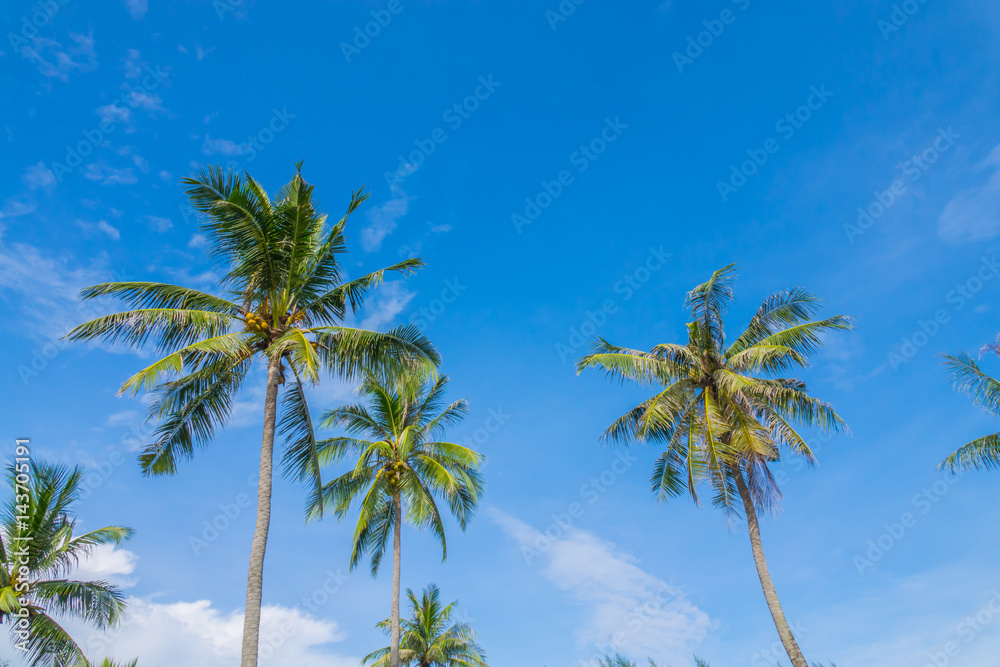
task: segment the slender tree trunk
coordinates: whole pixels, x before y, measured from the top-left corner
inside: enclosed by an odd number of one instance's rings
[[[748,525],[752,550],[758,574],[765,598],[782,643],[794,667],[809,667],[797,643],[787,622],[770,575],[763,550],[756,510],[741,470],[734,465],[733,472],[738,490],[744,506]]]
[[[260,472],[258,486],[258,503],[255,529],[250,556],[241,662],[241,667],[256,667],[258,663],[258,655],[264,560],[269,527],[272,487],[273,450],[276,423],[277,401],[281,370],[281,360],[279,356],[269,360],[265,404],[265,414],[260,463]]]
[[[401,528],[402,520],[401,497],[397,492],[394,498],[394,512],[395,516],[394,529],[394,549],[392,597],[391,624],[390,667],[399,667],[400,663],[400,570],[401,544]]]

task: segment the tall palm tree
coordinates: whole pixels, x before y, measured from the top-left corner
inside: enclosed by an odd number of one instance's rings
[[[390,626],[390,667],[400,667],[400,631],[399,607],[400,587],[401,526],[404,518],[418,528],[429,527],[441,543],[444,559],[447,555],[444,525],[435,497],[445,500],[463,531],[474,512],[483,489],[483,480],[479,471],[482,455],[464,446],[440,440],[447,428],[460,422],[467,413],[467,402],[462,399],[445,406],[444,397],[449,377],[440,376],[433,380],[425,373],[367,374],[358,391],[368,403],[344,406],[328,411],[323,418],[323,426],[343,428],[348,435],[326,439],[318,444],[318,459],[321,464],[336,462],[348,455],[357,455],[357,461],[352,470],[326,483],[318,502],[311,503],[308,509],[310,516],[316,516],[324,506],[333,508],[339,518],[345,517],[354,498],[362,497],[359,517],[353,539],[350,569],[354,569],[365,555],[369,555],[372,576],[377,574],[391,532],[393,539],[393,584]]]
[[[993,415],[1000,415],[1000,382],[981,370],[976,361],[964,352],[957,355],[944,355],[945,365],[949,370],[954,387],[971,396],[975,405],[980,406]],[[942,462],[939,466],[954,471],[992,469],[1000,466],[1000,433],[995,433],[974,440],[961,447]],[[1000,354],[1000,343],[988,345],[983,349]]]
[[[401,621],[400,660],[402,665],[422,667],[488,667],[485,651],[476,643],[477,635],[467,623],[451,623],[451,616],[458,601],[445,605],[441,604],[439,587],[431,583],[423,592],[419,600],[411,589],[406,589],[411,609],[411,617]],[[362,665],[371,663],[373,667],[390,667],[391,647],[384,647],[373,652],[363,659]],[[387,634],[391,633],[392,619],[386,619],[377,625]]]
[[[313,205],[313,187],[301,177],[301,162],[292,180],[272,199],[255,179],[210,167],[183,181],[193,207],[203,215],[202,229],[215,259],[227,270],[220,282],[229,299],[185,287],[151,282],[104,283],[83,290],[83,299],[105,296],[119,297],[134,309],[83,323],[67,335],[72,340],[100,340],[139,347],[149,343],[165,356],[127,380],[120,392],[152,391],[150,418],[160,421],[154,440],[139,457],[145,475],[174,475],[181,460],[191,458],[196,447],[206,446],[230,415],[233,402],[256,360],[267,368],[256,523],[250,556],[241,667],[255,667],[257,663],[263,566],[270,516],[274,438],[278,416],[279,389],[290,370],[292,380],[284,393],[282,430],[286,437],[285,472],[311,481],[314,496],[320,487],[313,430],[304,390],[307,383],[317,382],[323,369],[347,377],[373,366],[436,365],[439,356],[415,326],[405,326],[384,334],[343,325],[349,308],[356,312],[368,291],[381,283],[386,271],[410,273],[424,264],[413,258],[346,282],[339,256],[346,252],[345,229],[347,217],[368,197],[355,191],[344,217],[333,226]]]
[[[0,624],[6,624],[18,648],[23,649],[31,665],[49,667],[74,667],[79,664],[88,664],[82,650],[60,623],[60,619],[80,619],[99,629],[107,629],[119,623],[124,611],[124,598],[119,589],[106,581],[81,581],[70,578],[77,565],[98,545],[118,545],[132,536],[131,528],[110,526],[77,535],[73,506],[80,498],[83,469],[54,466],[32,461],[12,463],[8,468],[9,497],[0,512]]]
[[[706,485],[713,491],[713,503],[733,519],[745,515],[760,583],[780,637],[794,667],[808,667],[785,618],[767,567],[761,541],[757,511],[773,510],[781,496],[768,465],[779,460],[784,450],[814,464],[813,452],[792,424],[838,430],[844,423],[829,405],[808,395],[804,381],[775,377],[786,369],[806,367],[808,357],[821,346],[823,333],[852,328],[849,318],[839,316],[813,321],[820,301],[801,287],[773,294],[761,305],[745,330],[727,345],[723,317],[732,294],[735,264],[719,270],[688,294],[686,303],[692,312],[687,344],[660,344],[648,352],[614,346],[600,338],[594,345],[594,353],[578,361],[578,371],[596,366],[615,379],[632,381],[644,385],[660,385],[663,389],[622,416],[605,431],[602,439],[614,443],[634,441],[657,443],[666,449],[655,465],[651,483],[661,502],[687,491],[697,504],[699,486]]]

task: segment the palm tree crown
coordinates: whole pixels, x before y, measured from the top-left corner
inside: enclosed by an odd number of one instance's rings
[[[844,426],[841,419],[828,404],[810,396],[803,381],[773,376],[783,371],[807,366],[808,356],[820,348],[822,333],[852,328],[849,318],[839,316],[813,321],[820,300],[800,287],[771,295],[756,312],[746,329],[728,344],[722,316],[732,296],[733,264],[715,272],[709,281],[693,289],[686,298],[694,320],[687,324],[687,344],[661,343],[648,352],[614,346],[599,338],[593,353],[578,361],[578,371],[597,366],[614,378],[663,388],[618,419],[604,432],[603,439],[617,444],[633,440],[662,444],[667,448],[656,464],[651,482],[654,491],[662,501],[687,491],[698,503],[698,487],[706,482],[714,492],[713,503],[732,515],[741,515],[735,470],[745,477],[756,507],[771,508],[780,493],[766,464],[779,460],[783,447],[813,463],[815,457],[793,423],[833,430]]]
[[[79,500],[83,475],[82,469],[34,463],[8,467],[9,498],[0,515],[0,624],[6,624],[15,632],[26,629],[29,634],[16,640],[33,666],[64,667],[87,662],[83,652],[60,623],[60,619],[80,619],[99,629],[106,629],[120,622],[124,611],[124,598],[119,589],[106,581],[80,581],[69,578],[80,561],[98,545],[118,545],[132,536],[131,528],[111,526],[76,535],[76,520],[71,513],[73,505]]]
[[[358,456],[354,468],[323,486],[321,502],[310,505],[309,512],[314,516],[325,506],[332,507],[340,518],[346,515],[354,498],[364,495],[354,539],[350,563],[352,570],[367,553],[370,557],[372,574],[377,573],[388,539],[400,517],[393,510],[394,499],[405,505],[405,519],[417,527],[429,527],[439,540],[446,558],[447,548],[442,517],[436,498],[444,498],[463,531],[474,512],[483,489],[483,481],[478,469],[484,457],[472,449],[439,439],[447,428],[460,422],[467,413],[467,403],[463,398],[445,406],[444,399],[449,377],[440,376],[433,380],[419,373],[404,373],[385,378],[368,373],[357,392],[369,403],[343,406],[328,411],[323,417],[323,426],[342,427],[349,435],[322,440],[318,447],[320,464],[336,462],[349,455]]]
[[[477,643],[477,635],[467,623],[452,623],[451,618],[458,601],[443,606],[438,586],[431,584],[423,591],[419,600],[411,589],[407,590],[412,616],[402,621],[402,631],[400,655],[401,664],[422,667],[488,667],[485,652]],[[389,667],[390,647],[385,647],[371,653],[363,659],[362,664],[370,664],[374,667]],[[390,620],[386,619],[377,626],[388,634],[390,628]]]
[[[347,377],[375,365],[416,358],[437,361],[437,353],[415,327],[403,326],[385,335],[343,325],[348,309],[359,309],[367,292],[381,283],[387,271],[410,273],[424,264],[420,259],[410,259],[346,282],[339,257],[347,251],[344,234],[347,218],[369,195],[354,192],[345,217],[331,227],[312,202],[313,187],[298,172],[273,202],[259,182],[211,167],[183,181],[193,205],[207,217],[201,229],[207,236],[213,257],[228,269],[220,283],[232,296],[228,299],[180,286],[147,282],[104,283],[83,290],[83,299],[110,296],[120,298],[134,309],[85,322],[67,335],[70,340],[99,339],[136,346],[152,343],[157,351],[170,353],[125,381],[120,393],[153,389],[151,417],[161,421],[155,440],[141,456],[142,471],[152,475],[176,473],[177,462],[193,455],[195,446],[207,444],[226,419],[255,357],[280,363],[279,383],[285,382],[284,369],[289,368],[295,380],[285,396],[285,415],[293,414],[286,463],[290,471],[317,473],[303,390],[303,381],[317,381],[322,367]]]

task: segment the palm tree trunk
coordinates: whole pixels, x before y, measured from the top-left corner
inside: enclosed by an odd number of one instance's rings
[[[393,573],[391,623],[390,667],[400,667],[400,570],[402,513],[401,508],[401,496],[397,493],[394,498],[394,512],[395,516],[394,527],[394,552]]]
[[[770,575],[763,550],[756,510],[742,473],[738,466],[733,466],[733,472],[738,490],[744,506],[748,525],[752,550],[762,589],[781,641],[794,667],[809,667],[797,643],[787,622]]]
[[[269,527],[272,485],[273,449],[276,423],[277,401],[281,370],[281,359],[279,354],[269,361],[265,401],[264,426],[260,462],[260,472],[258,486],[258,503],[255,530],[252,543],[249,567],[242,651],[241,667],[256,667],[258,663],[258,655],[264,560]]]

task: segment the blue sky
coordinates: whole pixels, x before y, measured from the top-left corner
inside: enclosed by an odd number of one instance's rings
[[[247,169],[273,191],[289,180],[298,159],[327,211],[337,216],[362,183],[373,195],[348,226],[353,276],[415,254],[428,268],[377,293],[358,320],[375,327],[418,320],[441,350],[454,397],[468,396],[473,412],[453,437],[475,443],[489,456],[485,504],[464,536],[451,524],[447,564],[427,534],[404,533],[403,585],[417,589],[435,581],[473,623],[494,665],[576,665],[616,637],[623,653],[686,666],[693,651],[721,666],[774,664],[776,636],[757,582],[744,528],[683,499],[657,506],[647,482],[656,451],[600,449],[599,432],[645,394],[589,373],[577,378],[571,363],[594,333],[631,348],[684,339],[683,293],[730,261],[741,267],[730,327],[740,326],[770,292],[800,284],[824,297],[827,312],[855,316],[857,331],[833,337],[802,378],[848,420],[852,433],[820,442],[819,468],[783,465],[783,510],[761,528],[775,582],[807,657],[845,664],[932,665],[952,641],[948,665],[983,665],[1000,647],[1000,623],[988,606],[999,587],[996,477],[986,473],[949,479],[934,466],[956,447],[998,426],[949,387],[938,353],[976,350],[995,338],[1000,222],[1000,129],[997,125],[1000,10],[990,1],[767,3],[757,0],[637,3],[559,2],[177,2],[56,0],[48,13],[19,0],[0,9],[1,41],[0,294],[3,303],[2,394],[7,438],[30,437],[37,456],[94,469],[80,513],[86,526],[126,523],[138,532],[124,549],[102,551],[82,568],[126,585],[134,616],[112,637],[81,635],[95,653],[142,657],[144,664],[237,665],[264,378],[248,387],[227,430],[173,479],[143,479],[134,452],[148,432],[141,400],[114,397],[119,384],[144,362],[136,353],[52,342],[74,324],[114,305],[81,306],[74,297],[81,286],[112,279],[163,280],[210,290],[217,276],[177,181],[203,163]],[[373,625],[388,613],[390,579],[347,573],[349,523],[302,524],[303,490],[278,483],[265,578],[265,634],[282,648],[261,664],[349,665],[384,641]],[[351,398],[351,385],[330,381],[312,393],[315,412]]]

